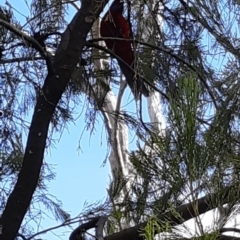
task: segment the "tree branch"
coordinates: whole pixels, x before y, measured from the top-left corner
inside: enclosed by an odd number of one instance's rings
[[[48,72],[50,75],[54,73],[53,70],[51,59],[49,56],[49,55],[39,43],[32,37],[23,32],[22,31],[11,24],[1,19],[0,20],[0,25],[1,25],[7,29],[12,32],[17,36],[24,41],[25,41],[31,44],[40,54],[42,56],[45,58],[48,71]]]
[[[7,203],[0,220],[0,225],[4,228],[0,237],[2,240],[12,240],[16,237],[24,217],[29,207],[35,190],[39,180],[40,171],[42,166],[49,126],[56,107],[69,81],[82,53],[82,50],[85,45],[87,36],[95,20],[99,15],[106,4],[107,0],[82,0],[81,8],[77,13],[63,34],[55,56],[53,61],[54,75],[48,74],[40,93],[35,107],[29,132],[21,170],[18,176],[18,179],[14,188],[8,199]],[[17,30],[15,33],[19,36],[24,38],[37,46],[41,50],[37,42],[25,34]],[[14,28],[10,27],[4,21],[0,20],[0,25],[4,25],[7,26],[14,31]]]
[[[10,59],[6,59],[0,60],[0,64],[6,64],[13,63],[18,62],[16,63],[28,61],[44,60],[44,58],[42,57],[34,57],[30,56],[28,57],[14,58]]]
[[[77,220],[72,219],[64,222],[63,223],[53,227],[47,229],[41,230],[43,231],[38,232],[27,238],[25,239],[28,240],[32,239],[39,235],[44,234],[50,231],[66,226],[68,226],[75,223],[79,223],[80,219],[79,221],[79,217]]]
[[[168,54],[177,60],[185,65],[190,69],[196,73],[203,84],[207,90],[214,104],[215,108],[217,108],[217,104],[215,100],[214,96],[207,83],[202,75],[198,70],[197,68],[193,66],[185,60],[179,56],[174,53],[173,50],[161,47],[155,46],[151,44],[144,42],[136,40],[131,39],[117,38],[107,38],[101,37],[103,38],[93,39],[89,40],[88,43],[92,43],[105,40],[108,39],[120,41],[128,41],[142,45],[149,47],[158,51],[164,52],[164,53]],[[158,89],[152,84],[148,81],[142,76],[140,76],[144,81],[156,91],[163,95],[166,99],[168,99],[167,96]],[[113,53],[107,49],[102,47],[104,49],[100,49],[108,53],[122,62],[126,65],[126,64],[123,60]],[[96,45],[94,44],[95,46],[92,47],[96,47]]]
[[[107,216],[102,216],[102,218],[101,216],[96,224],[95,231],[95,235],[97,240],[103,240],[104,238],[103,236],[104,226],[107,219]]]
[[[219,206],[219,204],[223,205],[227,203],[230,199],[232,192],[237,193],[240,185],[235,185],[226,188],[221,191],[217,193],[209,194],[195,201],[182,205],[178,207],[174,210],[164,213],[159,214],[157,217],[159,222],[164,221],[169,222],[172,227],[183,223],[191,219],[209,211],[214,209]],[[130,228],[125,229],[121,231],[108,236],[103,239],[106,240],[144,240],[142,232],[148,222],[143,223]],[[83,229],[87,230],[94,227],[99,219],[98,217],[91,220],[90,222],[83,224],[74,230],[69,239],[70,240],[77,240],[77,236],[81,233]],[[240,230],[235,228],[224,228],[219,231],[221,233],[229,231],[240,232]],[[216,239],[221,240],[240,239],[240,238],[235,238],[223,235],[221,235]],[[161,233],[160,228],[154,229],[155,234]],[[239,199],[239,196],[233,196],[237,199]],[[218,202],[220,198],[221,203]]]
[[[69,238],[69,240],[79,240],[83,239],[82,234],[86,232],[86,231],[95,227],[96,227],[98,222],[101,218],[99,215],[98,217],[96,217],[92,219],[86,223],[82,224],[74,230],[71,234]]]
[[[221,230],[220,228],[220,233],[229,232],[233,232],[240,233],[240,229],[234,228],[222,228]]]
[[[86,46],[93,47],[103,51],[109,54],[113,57],[117,59],[117,60],[121,62],[130,70],[134,72],[134,69],[130,66],[121,58],[113,52],[110,50],[106,49],[106,48],[93,43],[91,41],[87,41],[89,42],[86,42]],[[156,87],[154,85],[141,75],[137,73],[141,79],[144,79],[142,80],[156,91],[158,92],[167,99],[169,99],[168,96]],[[123,39],[119,38],[122,40],[125,40]],[[106,38],[109,39],[111,38]],[[114,39],[116,39],[115,37]]]
[[[180,224],[191,219],[209,211],[214,209],[219,206],[219,198],[221,198],[221,206],[227,203],[232,193],[238,193],[239,185],[233,185],[235,186],[228,187],[217,193],[211,194],[196,200],[196,201],[185,204],[178,207],[175,210],[160,214],[157,217],[159,221],[168,221],[172,227]],[[142,240],[144,239],[141,233],[144,228],[147,224],[147,221],[143,223],[135,226],[113,234],[104,238],[104,240]],[[158,234],[160,232],[155,228],[155,234]],[[221,239],[228,239],[226,238],[218,238]],[[236,196],[233,197],[237,198]]]

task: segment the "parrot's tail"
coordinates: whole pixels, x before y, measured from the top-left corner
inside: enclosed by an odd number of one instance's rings
[[[124,75],[128,84],[132,91],[136,100],[138,100],[139,99],[141,94],[142,94],[146,97],[149,97],[149,91],[145,85],[142,78],[137,75],[136,77],[133,71],[132,71],[128,68],[122,62],[118,61],[122,72]]]
[[[137,88],[137,92],[142,93],[145,97],[149,97],[149,91],[145,85],[143,81],[143,79],[138,76],[137,77],[137,86],[138,84]]]
[[[132,91],[134,95],[136,100],[139,100],[140,99],[140,95],[142,94],[146,97],[149,97],[149,91],[145,85],[142,78],[137,75],[138,76],[133,76],[132,74],[131,83],[132,83],[131,86],[130,85]],[[129,81],[126,78],[127,82]]]

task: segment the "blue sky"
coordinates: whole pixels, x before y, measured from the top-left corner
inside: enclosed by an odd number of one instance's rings
[[[48,184],[49,193],[62,201],[64,209],[74,217],[81,213],[85,200],[89,203],[93,203],[99,200],[104,200],[107,194],[106,189],[110,181],[110,169],[108,161],[104,167],[102,166],[107,154],[106,135],[101,118],[96,124],[96,130],[90,138],[90,133],[85,131],[82,136],[82,132],[85,126],[85,117],[83,113],[75,123],[68,124],[60,139],[57,135],[53,137],[60,140],[56,142],[53,148],[49,148],[45,158],[46,162],[54,166],[54,171],[56,174],[56,179],[52,181]],[[42,239],[51,240],[59,239],[59,235],[62,239],[67,239],[71,231],[63,228],[53,232],[58,235],[50,233],[41,236]],[[9,0],[10,4],[15,7],[18,11],[27,15],[28,10],[26,7],[24,0]],[[59,224],[55,220],[45,216],[41,222],[42,226],[38,231],[55,226]],[[130,138],[130,146],[135,148],[135,139],[133,134]],[[70,9],[68,21],[73,17],[74,11]],[[79,113],[83,110],[81,105],[74,111]],[[146,110],[146,101],[144,101],[143,109]],[[6,1],[0,0],[0,4],[3,5]],[[125,96],[129,97],[129,88]],[[128,108],[133,109],[131,104]],[[81,150],[78,149],[80,143]],[[16,14],[17,19],[20,15]],[[190,229],[194,229],[193,225]]]
[[[84,115],[77,120],[75,125],[69,123],[68,131],[65,131],[55,149],[51,149],[46,158],[47,162],[55,166],[56,180],[51,181],[49,185],[49,193],[55,196],[62,201],[64,209],[71,214],[72,217],[77,216],[83,208],[84,202],[92,203],[98,200],[103,200],[106,196],[106,189],[108,185],[110,177],[110,170],[108,162],[103,168],[102,165],[106,155],[107,148],[102,131],[98,131],[89,139],[89,132],[84,132],[81,141],[82,152],[77,150],[84,123]],[[57,224],[55,221],[51,221],[46,218],[42,223],[44,228],[48,228]],[[50,234],[44,235],[44,239],[55,239],[55,237]],[[66,232],[66,229],[60,229],[57,233]],[[103,128],[102,124],[97,125],[99,130]],[[65,240],[69,233],[63,237]]]
[[[83,113],[74,124],[72,123],[67,125],[67,130],[64,131],[60,139],[56,143],[54,148],[50,148],[45,158],[46,162],[54,166],[54,171],[56,174],[56,179],[51,181],[48,186],[49,188],[49,193],[62,201],[64,209],[71,214],[72,218],[76,216],[82,211],[85,200],[89,203],[93,203],[96,201],[105,199],[107,194],[106,189],[110,180],[110,168],[108,163],[103,167],[103,163],[106,157],[107,150],[106,139],[103,123],[100,118],[96,126],[96,130],[92,136],[86,131],[82,134],[85,124],[85,117]],[[28,10],[24,1],[22,0],[9,0],[8,2],[21,13],[27,14]],[[52,227],[59,224],[54,219],[52,220],[45,215],[41,223],[43,228],[39,230]],[[54,232],[59,235],[64,239],[68,238],[70,231],[66,229],[61,229]],[[54,240],[59,238],[55,235],[50,233],[42,235],[42,239]],[[74,13],[70,8],[69,21]],[[79,113],[82,107],[80,105],[75,111]],[[0,0],[0,5],[4,4],[5,0]],[[78,150],[79,142],[80,141],[81,150]],[[20,16],[15,12],[18,21]]]
[[[76,217],[83,209],[85,202],[92,203],[99,201],[104,201],[107,195],[107,191],[106,190],[109,184],[111,172],[108,162],[103,166],[104,161],[108,150],[106,134],[104,126],[101,118],[96,122],[94,134],[90,136],[89,132],[83,131],[85,126],[85,117],[83,113],[80,117],[76,115],[77,120],[73,123],[67,124],[66,128],[61,136],[57,135],[53,135],[56,140],[54,146],[48,149],[45,155],[45,161],[53,166],[56,174],[56,179],[48,183],[48,193],[56,197],[62,202],[64,210],[66,210],[72,217]],[[71,231],[67,228],[62,228],[41,236],[41,239],[52,240],[59,239],[58,235],[63,239],[67,239]],[[48,216],[44,216],[41,221],[41,226],[35,231],[37,232],[60,224],[60,222],[56,222],[49,212]],[[26,16],[28,13],[28,8],[27,8],[24,0],[9,0],[8,2],[18,11]],[[132,98],[128,87],[124,98],[124,102],[129,102],[126,106],[128,110],[135,112],[134,102],[129,103]],[[135,134],[131,133],[129,141],[131,148],[136,148],[135,140]],[[75,12],[74,8],[69,8],[69,14],[66,20],[69,22]],[[15,17],[20,21],[26,22],[25,20],[21,15],[14,11]],[[80,106],[74,110],[78,115],[82,110],[82,106]],[[145,100],[142,105],[145,110],[147,109],[146,102]],[[0,0],[0,4],[3,5],[6,1]],[[25,145],[26,135],[23,140]],[[29,117],[29,122],[31,119],[31,114]],[[79,149],[80,144],[81,150]],[[42,210],[44,210],[41,205]]]

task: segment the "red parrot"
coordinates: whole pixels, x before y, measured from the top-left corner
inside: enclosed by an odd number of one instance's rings
[[[114,0],[110,8],[104,16],[101,22],[100,29],[100,33],[102,37],[120,38],[131,39],[130,34],[131,36],[130,26],[127,20],[123,16],[123,0]],[[130,41],[126,41],[107,39],[103,41],[105,41],[107,48],[113,52],[125,62],[134,69],[134,55]],[[136,99],[138,99],[141,92],[145,97],[149,97],[149,92],[140,77],[135,75],[134,71],[130,70],[123,62],[117,59],[119,65],[121,70],[125,77],[127,82],[133,93]]]

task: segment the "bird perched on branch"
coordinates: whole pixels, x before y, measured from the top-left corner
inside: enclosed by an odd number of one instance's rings
[[[131,44],[131,41],[118,40],[110,39],[106,39],[105,42],[108,49],[110,50],[124,61],[117,59],[119,65],[121,70],[125,77],[127,82],[133,93],[136,99],[139,99],[140,93],[147,97],[149,96],[149,92],[142,80],[134,71],[134,55]],[[114,0],[110,8],[104,16],[101,22],[100,29],[100,33],[102,37],[131,39],[131,32],[130,25],[127,20],[123,16],[123,0]],[[126,64],[130,66],[133,70],[130,69]]]

